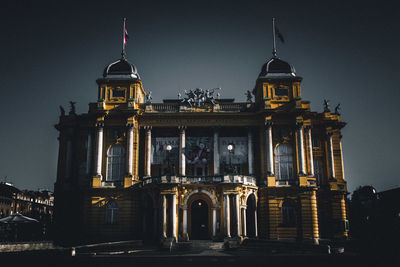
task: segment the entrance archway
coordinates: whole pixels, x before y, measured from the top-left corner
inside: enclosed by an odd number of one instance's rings
[[[196,199],[198,200],[193,201],[190,208],[191,210],[191,239],[209,239],[209,208],[207,202],[201,199]]]
[[[250,194],[248,198],[246,203],[247,207],[246,214],[247,236],[250,237],[255,237],[256,235],[256,216],[255,218],[256,212],[256,200],[254,194]]]

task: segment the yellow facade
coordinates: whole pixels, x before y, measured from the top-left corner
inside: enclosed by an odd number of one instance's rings
[[[143,86],[136,68],[124,58],[107,66],[102,79],[98,79],[98,102],[90,104],[89,113],[62,115],[56,127],[60,133],[60,146],[56,192],[59,213],[63,212],[75,219],[60,215],[57,225],[69,230],[60,239],[73,239],[73,235],[93,240],[141,239],[151,241],[172,239],[177,242],[195,239],[242,239],[249,238],[310,240],[317,243],[319,238],[346,238],[346,182],[344,178],[341,139],[341,128],[345,126],[337,112],[332,113],[327,106],[324,113],[311,112],[309,102],[301,99],[301,77],[297,76],[291,65],[274,57],[263,66],[253,91],[254,101],[238,103],[232,100],[214,98],[213,92],[199,89],[190,92],[182,99],[166,100],[162,103],[152,103]]]

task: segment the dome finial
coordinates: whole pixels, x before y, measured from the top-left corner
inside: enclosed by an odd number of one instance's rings
[[[123,60],[124,59],[125,61],[126,57],[126,54],[125,47],[127,43],[127,39],[129,39],[129,36],[126,29],[126,18],[123,18],[123,37],[122,50],[121,55]]]

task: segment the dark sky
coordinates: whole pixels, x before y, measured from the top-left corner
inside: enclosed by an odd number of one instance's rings
[[[343,146],[346,178],[351,192],[359,185],[374,185],[379,191],[400,186],[398,167],[400,163],[399,88],[398,84],[400,47],[399,34],[400,21],[395,1],[254,1],[125,1],[89,1],[16,1],[3,2],[0,8],[0,89],[2,101],[0,107],[0,143],[2,151],[0,155],[0,181],[5,176],[18,187],[31,189],[44,188],[52,189],[56,176],[58,146],[57,133],[53,126],[58,120],[60,104],[67,106],[69,100],[77,101],[77,112],[87,112],[89,103],[97,100],[96,78],[100,77],[105,66],[120,57],[122,17],[126,17],[130,39],[127,49],[128,59],[137,66],[146,90],[152,90],[154,101],[176,97],[178,91],[185,89],[222,87],[222,97],[233,97],[238,101],[245,101],[245,91],[253,88],[262,64],[271,56],[271,19],[274,15],[286,40],[285,44],[278,44],[278,56],[294,65],[298,74],[303,77],[302,98],[311,101],[312,110],[322,112],[322,99],[330,99],[332,107],[341,102],[343,120],[349,123],[343,130]]]

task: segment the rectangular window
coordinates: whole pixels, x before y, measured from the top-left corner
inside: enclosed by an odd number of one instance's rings
[[[125,97],[125,90],[114,89],[113,91],[112,89],[112,96],[113,98],[117,97],[121,97],[121,98]]]
[[[278,96],[288,96],[288,89],[286,88],[275,88],[275,95]]]

